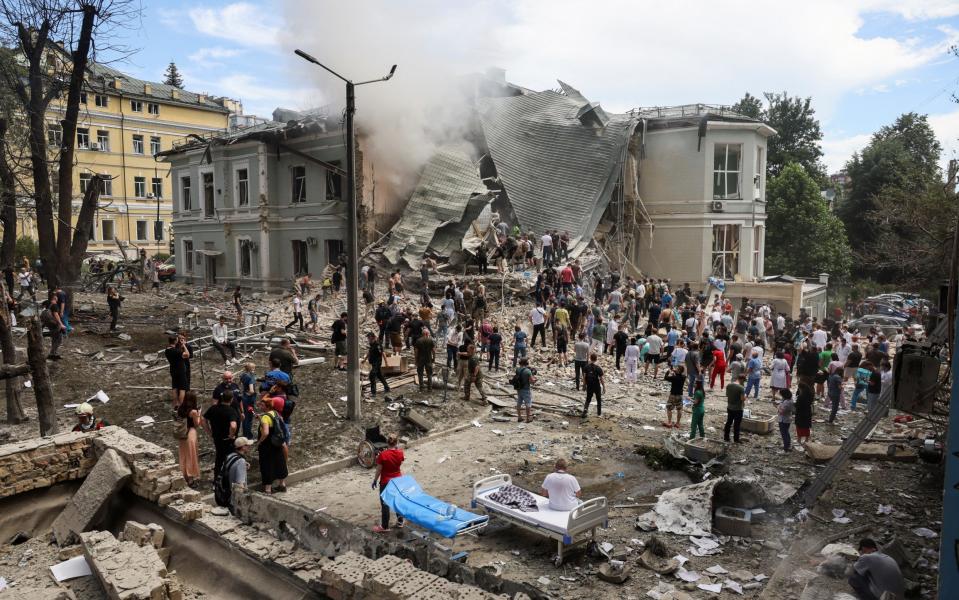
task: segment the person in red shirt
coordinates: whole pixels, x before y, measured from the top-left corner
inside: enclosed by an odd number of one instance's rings
[[[566,266],[560,272],[560,281],[562,285],[564,290],[568,293],[572,291],[574,279],[574,274],[571,263]]]
[[[713,349],[712,353],[714,358],[710,378],[710,389],[713,389],[717,376],[719,377],[722,390],[725,386],[725,374],[727,367],[726,359],[724,351],[719,349]]]
[[[388,448],[379,453],[376,460],[376,472],[371,486],[374,490],[379,483],[379,490],[381,495],[390,480],[403,476],[400,469],[405,457],[402,449],[397,447],[398,440],[396,434],[389,434],[387,438]],[[373,528],[374,533],[389,532],[390,508],[381,500],[381,523]],[[397,527],[401,529],[404,525],[403,516],[397,515]]]

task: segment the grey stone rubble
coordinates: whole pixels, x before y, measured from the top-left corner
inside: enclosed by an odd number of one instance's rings
[[[58,544],[62,546],[73,543],[77,535],[83,532],[94,522],[104,506],[117,491],[121,489],[132,476],[132,472],[120,455],[114,449],[108,449],[100,457],[80,488],[74,495],[52,525],[54,536]]]

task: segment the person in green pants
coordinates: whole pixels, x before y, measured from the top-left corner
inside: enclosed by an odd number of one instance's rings
[[[704,424],[705,408],[705,395],[702,378],[696,378],[693,395],[692,416],[690,434],[690,439],[695,439],[697,427],[701,437],[705,438]]]

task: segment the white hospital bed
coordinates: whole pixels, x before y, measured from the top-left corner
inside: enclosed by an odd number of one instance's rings
[[[557,554],[554,558],[554,564],[559,567],[564,559],[564,549],[578,545],[595,538],[595,530],[598,526],[607,527],[608,521],[607,501],[605,497],[594,498],[584,502],[571,511],[558,511],[548,508],[549,499],[531,492],[537,503],[539,510],[534,512],[526,512],[497,503],[488,497],[502,487],[513,483],[509,474],[500,474],[475,481],[473,488],[472,508],[482,506],[490,517],[496,517],[529,531],[557,540]]]

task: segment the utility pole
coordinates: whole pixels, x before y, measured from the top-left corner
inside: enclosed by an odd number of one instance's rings
[[[346,276],[347,292],[347,415],[350,420],[359,420],[361,416],[361,391],[359,367],[359,320],[358,275],[359,269],[358,214],[355,179],[355,129],[354,125],[355,103],[355,86],[389,80],[395,73],[397,66],[393,65],[389,73],[382,78],[355,83],[322,64],[316,58],[296,48],[295,54],[308,61],[319,66],[344,82],[346,86],[346,122],[347,210],[347,271]]]

